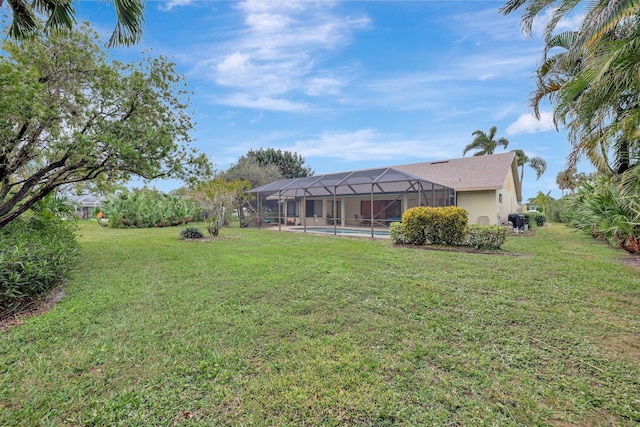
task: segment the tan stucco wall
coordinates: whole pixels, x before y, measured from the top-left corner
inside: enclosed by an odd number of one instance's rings
[[[517,198],[516,186],[512,169],[510,169],[501,189],[493,190],[461,192],[457,192],[457,205],[465,209],[469,214],[469,224],[477,224],[479,216],[488,216],[490,224],[494,225],[507,224],[509,214],[514,213],[519,211],[519,204]]]
[[[478,224],[478,217],[483,216],[489,217],[489,223],[493,225],[498,224],[498,214],[496,208],[497,192],[494,190],[485,190],[487,191],[457,192],[457,205],[467,211],[469,224]]]
[[[510,170],[502,189],[498,191],[497,208],[501,223],[507,224],[508,218],[508,214],[515,213],[520,211],[520,206],[517,199],[517,194],[512,170]],[[500,193],[502,196],[502,202],[500,202],[499,197]]]
[[[345,225],[352,226],[356,225],[355,220],[355,215],[360,213],[360,198],[346,197],[341,200],[343,200],[342,204],[345,215]]]

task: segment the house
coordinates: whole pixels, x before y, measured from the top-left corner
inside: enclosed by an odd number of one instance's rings
[[[522,198],[515,151],[483,156],[475,156],[442,161],[418,163],[396,166],[394,168],[455,189],[456,193],[457,206],[467,210],[469,217],[469,223],[479,223],[478,218],[487,216],[490,224],[507,224],[507,217],[509,213],[518,212]]]
[[[84,219],[90,218],[92,212],[99,208],[104,199],[105,198],[101,197],[90,195],[72,195],[68,196],[69,204],[73,206],[79,218]]]
[[[468,211],[469,223],[506,224],[509,213],[517,212],[522,197],[518,175],[515,152],[499,154],[412,164],[320,175],[310,177],[281,180],[250,190],[257,198],[258,211],[262,216],[283,224],[353,226],[384,226],[394,221],[398,221],[407,209],[417,206],[458,206]]]

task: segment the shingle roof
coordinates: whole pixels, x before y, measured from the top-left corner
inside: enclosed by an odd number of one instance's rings
[[[403,188],[403,183],[408,183],[414,191],[418,191],[411,182],[432,183],[459,191],[497,190],[502,188],[511,169],[513,174],[517,200],[521,200],[515,152],[431,162],[425,162],[382,168],[343,172],[300,178],[280,180],[248,191],[252,193],[277,194],[284,197],[294,197],[302,195],[297,191],[302,189],[307,196],[323,196],[332,195],[334,191],[339,195],[367,194],[371,192],[371,184],[375,184],[373,191],[377,194],[387,192],[407,192],[406,184]]]
[[[502,188],[510,169],[513,170],[516,188],[519,188],[517,169],[515,161],[515,152],[507,152],[498,154],[454,159],[442,161],[426,162],[394,166],[393,168],[406,172],[432,182],[451,187],[457,191],[490,190]],[[521,196],[518,190],[518,199]]]

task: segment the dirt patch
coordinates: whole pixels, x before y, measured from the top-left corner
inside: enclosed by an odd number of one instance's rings
[[[521,231],[517,233],[512,232],[508,233],[507,238],[517,238],[528,237],[532,237],[536,235],[536,228],[532,229],[530,229],[526,231]]]
[[[599,346],[603,348],[608,358],[614,359],[620,356],[625,357],[636,363],[640,363],[640,343],[636,335],[632,332],[622,332],[600,337]]]
[[[34,316],[38,316],[47,312],[65,297],[65,293],[62,287],[58,287],[53,290],[45,297],[32,300],[19,307],[15,311],[0,313],[0,331],[4,331],[13,326],[17,326],[23,324],[24,320]]]
[[[638,273],[640,273],[640,256],[629,255],[622,258],[622,263],[630,267]]]

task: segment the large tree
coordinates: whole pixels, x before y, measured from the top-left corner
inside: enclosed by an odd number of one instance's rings
[[[200,172],[208,172],[208,160],[188,147],[192,125],[188,109],[189,102],[182,78],[175,72],[172,64],[162,57],[147,57],[139,63],[126,64],[108,60],[97,44],[98,35],[84,26],[78,32],[53,32],[48,35],[16,43],[6,41],[4,48],[6,55],[0,56],[0,155],[0,228],[30,208],[33,204],[61,186],[106,177],[111,180],[127,180],[132,174],[147,179],[166,177],[186,178]]]
[[[208,230],[212,236],[217,236],[220,229],[226,224],[233,209],[237,208],[241,209],[244,204],[251,199],[252,195],[246,191],[250,186],[249,182],[245,180],[237,180],[229,182],[222,178],[217,178],[211,180],[199,182],[192,190],[191,195],[192,199],[201,205],[207,214]]]
[[[510,142],[506,138],[502,137],[496,139],[497,130],[497,126],[492,126],[487,134],[481,130],[476,130],[471,135],[475,137],[473,141],[464,148],[463,153],[463,157],[468,152],[472,150],[478,150],[472,155],[476,156],[489,155],[494,154],[496,148],[500,145],[506,148]]]
[[[28,39],[42,33],[61,30],[71,30],[76,23],[74,4],[73,0],[36,0],[31,2],[23,0],[6,0],[7,4],[12,11],[12,18],[9,27],[9,36],[18,40]],[[119,45],[130,45],[138,42],[141,38],[145,4],[145,0],[112,0],[116,13],[117,23],[107,44],[108,46]],[[45,18],[44,23],[38,18],[39,14]],[[4,4],[4,0],[0,0],[0,9]]]
[[[220,176],[228,181],[241,180],[245,180],[249,181],[251,188],[255,188],[283,178],[277,165],[271,164],[260,165],[254,158],[242,156],[237,163],[232,165],[229,169],[220,173]]]
[[[521,8],[523,28],[530,33],[535,19],[548,17],[544,31],[545,45],[543,60],[538,70],[538,86],[532,97],[534,112],[539,113],[539,103],[547,97],[554,106],[554,119],[568,128],[573,149],[569,158],[569,166],[573,166],[582,158],[587,158],[602,174],[617,175],[624,191],[631,193],[635,191],[634,181],[640,180],[640,137],[637,131],[640,120],[640,77],[636,71],[640,66],[640,7],[637,1],[625,0],[598,0],[589,2],[577,0],[509,0],[502,9],[503,13],[510,13]],[[559,21],[578,9],[582,9],[582,22],[575,32],[557,32]]]
[[[304,166],[305,160],[301,155],[287,151],[276,150],[272,148],[256,150],[250,150],[245,156],[257,162],[260,166],[273,165],[277,166],[283,178],[297,178],[310,176],[314,173],[310,166]]]

